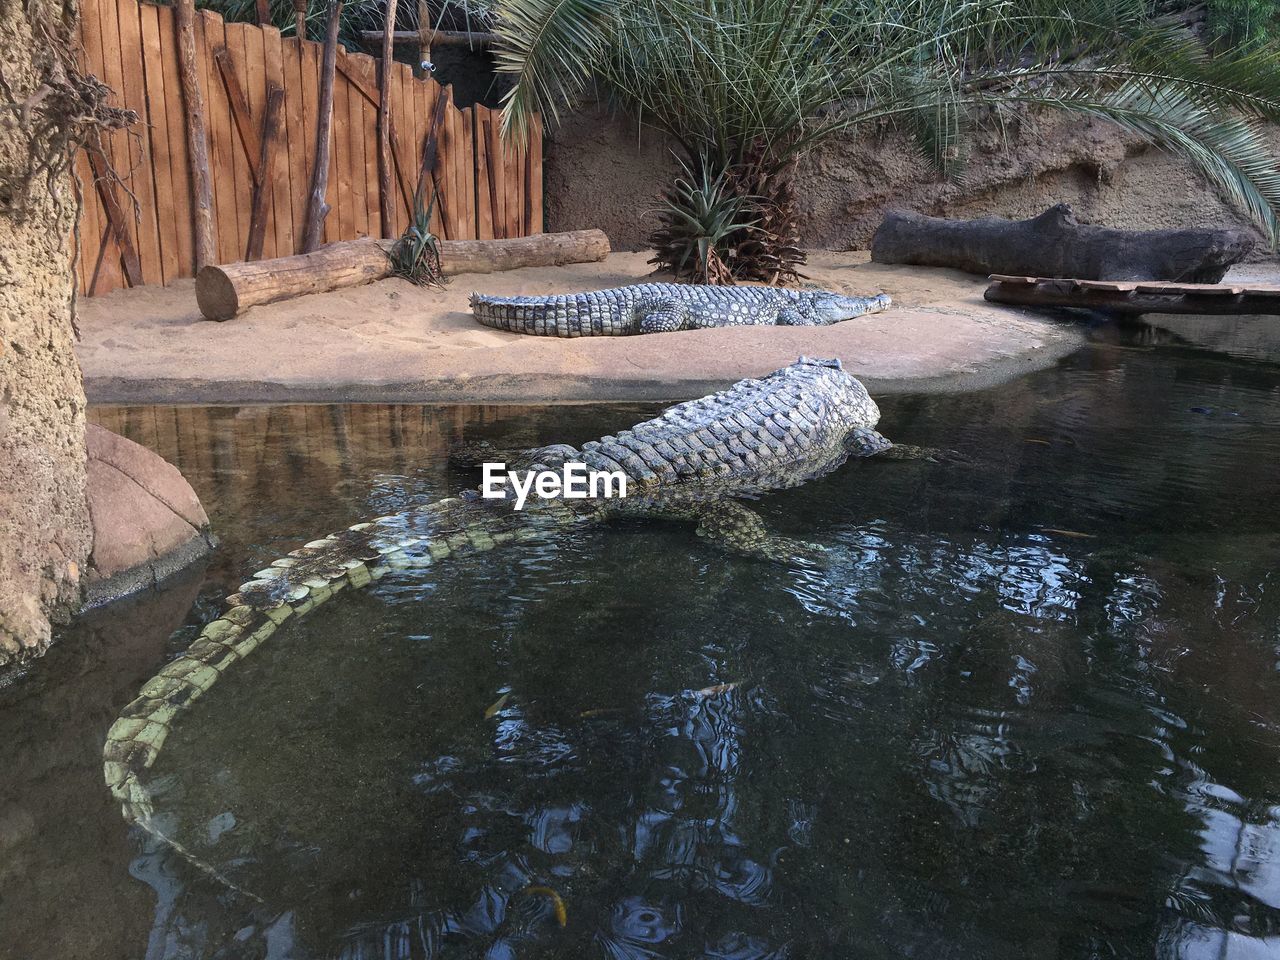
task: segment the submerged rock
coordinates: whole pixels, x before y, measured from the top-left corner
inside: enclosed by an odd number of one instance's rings
[[[93,530],[93,544],[87,577],[87,604],[98,605],[152,586],[207,554],[214,544],[207,515],[191,486],[175,467],[145,447],[92,423],[87,428],[87,495]]]

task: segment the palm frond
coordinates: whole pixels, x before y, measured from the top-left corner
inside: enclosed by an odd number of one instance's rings
[[[542,111],[555,120],[561,106],[568,104],[581,93],[611,43],[620,0],[500,0],[495,9],[495,31],[500,39],[494,51],[497,72],[513,75],[515,82],[504,98],[502,125],[503,136],[524,135],[531,115]]]

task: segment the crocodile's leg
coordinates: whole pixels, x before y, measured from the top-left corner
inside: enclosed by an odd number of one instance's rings
[[[937,463],[970,463],[969,459],[955,451],[892,442],[877,431],[869,428],[858,428],[850,432],[846,441],[852,456],[875,457],[881,460],[909,461],[920,460]]]
[[[770,534],[759,514],[737,501],[727,499],[710,503],[699,514],[699,520],[696,530],[697,535],[724,548],[758,558],[784,562],[802,560],[817,563],[825,563],[829,555],[827,549],[819,545]]]
[[[922,447],[916,445],[892,443],[889,449],[877,454],[878,459],[902,461],[924,461],[935,463],[972,464],[973,460],[957,451],[942,448]]]
[[[885,455],[897,445],[872,428],[855,428],[849,432],[846,438],[846,446],[852,456],[867,457]]]
[[[824,321],[819,320],[792,307],[784,307],[778,310],[775,322],[776,326],[813,326],[826,325]]]
[[[637,329],[639,333],[671,332],[687,329],[689,317],[688,306],[675,299],[653,297],[641,301],[636,305]]]

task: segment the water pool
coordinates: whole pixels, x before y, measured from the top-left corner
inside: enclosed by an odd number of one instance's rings
[[[959,450],[970,463],[863,462],[755,505],[777,532],[834,547],[837,559],[824,570],[750,561],[720,553],[681,524],[636,522],[574,532],[442,564],[343,596],[273,638],[188,712],[159,759],[157,805],[167,831],[253,898],[213,881],[121,820],[102,784],[96,751],[116,711],[166,658],[177,654],[247,572],[326,531],[452,493],[478,476],[447,463],[447,445],[461,439],[578,442],[651,416],[658,404],[544,408],[396,407],[98,408],[94,418],[175,461],[202,496],[223,542],[210,567],[163,596],[101,613],[68,632],[38,669],[0,693],[0,793],[0,955],[178,958],[643,957],[1260,957],[1280,954],[1280,346],[1199,320],[1194,328],[1100,328],[1095,343],[1057,368],[984,393],[884,398],[881,429],[894,440]]]

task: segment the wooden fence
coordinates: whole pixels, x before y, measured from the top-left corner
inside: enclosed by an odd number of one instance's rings
[[[135,111],[142,120],[131,129],[102,137],[102,158],[83,150],[76,167],[84,193],[79,245],[79,283],[88,296],[139,284],[162,284],[194,275],[193,197],[173,9],[134,0],[85,0],[80,11],[85,72],[98,76],[116,92],[117,104]],[[264,223],[259,223],[261,258],[296,254],[304,231],[308,188],[314,160],[321,44],[283,37],[276,28],[223,22],[220,16],[202,10],[195,19],[198,76],[204,100],[212,183],[216,263],[249,259],[255,185],[271,87],[282,90],[264,183]],[[534,120],[526,145],[500,141],[497,112],[480,105],[460,110],[447,101],[438,135],[438,150],[433,175],[438,197],[432,227],[440,237],[487,239],[530,235],[542,231],[541,122]],[[334,90],[334,116],[324,241],[383,235],[377,165],[378,61],[339,49]],[[390,85],[395,220],[389,235],[399,235],[408,225],[421,158],[439,98],[451,99],[451,91],[430,79],[416,79],[409,65],[396,63]],[[107,176],[107,162],[120,181]]]

